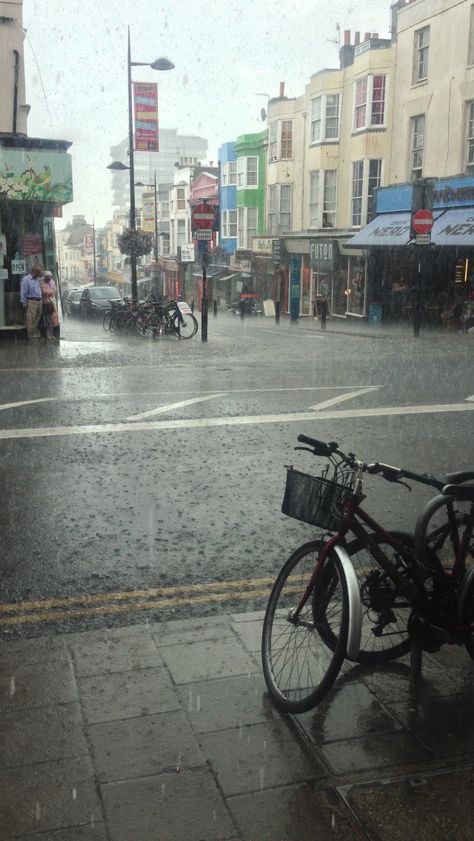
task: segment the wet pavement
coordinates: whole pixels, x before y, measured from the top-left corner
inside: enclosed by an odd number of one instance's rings
[[[469,841],[473,840],[474,724],[472,713],[474,666],[463,649],[443,650],[437,655],[425,655],[422,681],[414,685],[406,660],[372,672],[347,665],[330,695],[316,710],[297,717],[281,715],[267,696],[259,665],[262,613],[222,613],[213,616],[5,642],[0,651],[0,841],[275,841],[408,841]]]

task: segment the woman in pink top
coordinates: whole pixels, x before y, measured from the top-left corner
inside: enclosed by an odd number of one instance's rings
[[[43,307],[43,317],[45,329],[45,339],[54,339],[53,333],[53,329],[57,320],[56,298],[57,290],[52,275],[51,271],[45,271],[41,283]]]

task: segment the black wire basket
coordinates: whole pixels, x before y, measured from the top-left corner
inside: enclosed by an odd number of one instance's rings
[[[352,492],[350,484],[340,484],[330,479],[312,476],[288,467],[285,491],[282,507],[282,513],[293,518],[329,531],[337,531],[343,518],[345,501],[351,496]]]

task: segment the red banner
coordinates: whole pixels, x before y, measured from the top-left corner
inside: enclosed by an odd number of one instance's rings
[[[133,82],[133,89],[135,130],[135,145],[134,147],[136,151],[159,151],[158,116],[158,87],[156,83],[137,83]]]

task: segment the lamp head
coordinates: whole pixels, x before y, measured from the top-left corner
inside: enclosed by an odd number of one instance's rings
[[[158,70],[162,71],[174,69],[175,65],[171,61],[166,58],[159,58],[149,65],[153,70]]]
[[[115,161],[106,166],[108,169],[118,171],[125,171],[130,169],[130,167],[118,161]]]

